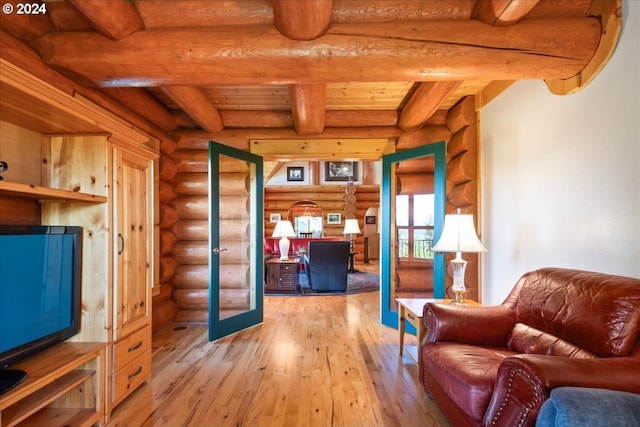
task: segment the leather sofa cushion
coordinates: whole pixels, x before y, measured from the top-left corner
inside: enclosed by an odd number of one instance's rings
[[[508,297],[508,304],[512,304],[516,314],[516,321],[549,333],[572,343],[601,357],[628,356],[632,353],[640,336],[640,287],[633,278],[583,271],[555,268],[545,268],[525,274],[519,281],[514,292]]]
[[[596,355],[556,336],[539,330],[521,323],[517,323],[514,327],[509,337],[507,345],[510,349],[517,353],[540,354],[552,356],[577,357],[586,358],[596,358]]]
[[[432,343],[425,347],[423,361],[425,368],[425,375],[430,376],[446,393],[468,416],[481,423],[492,395],[499,365],[504,358],[514,355],[514,352],[504,348],[480,347],[454,343]]]

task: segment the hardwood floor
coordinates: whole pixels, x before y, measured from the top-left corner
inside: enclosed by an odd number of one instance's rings
[[[398,354],[398,331],[379,324],[379,291],[346,296],[265,296],[264,323],[214,342],[208,342],[206,325],[175,325],[160,332],[153,337],[153,381],[125,403],[108,426],[268,426],[447,426],[445,419],[437,408],[426,396],[417,379],[417,363],[406,353],[401,358]],[[152,394],[151,417],[139,419],[144,412],[137,400],[145,394]],[[415,338],[407,336],[406,341],[415,345]]]

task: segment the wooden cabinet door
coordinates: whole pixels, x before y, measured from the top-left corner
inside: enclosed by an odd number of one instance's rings
[[[151,165],[149,160],[116,148],[114,158],[116,173],[114,188],[115,209],[114,220],[115,225],[114,248],[114,309],[115,341],[150,323],[151,309],[151,249],[152,245],[151,198]]]

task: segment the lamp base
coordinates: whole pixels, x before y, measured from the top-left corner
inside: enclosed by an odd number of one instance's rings
[[[455,259],[453,259],[450,263],[453,269],[453,282],[452,289],[455,294],[455,299],[450,304],[457,305],[467,305],[463,299],[466,289],[464,280],[467,261],[463,259],[458,255]]]
[[[450,300],[450,305],[459,305],[464,306],[468,305],[463,299],[465,291],[456,291],[455,294],[455,299],[451,301]]]
[[[288,254],[290,247],[290,242],[287,237],[282,237],[279,241],[280,258],[281,262],[289,259]]]

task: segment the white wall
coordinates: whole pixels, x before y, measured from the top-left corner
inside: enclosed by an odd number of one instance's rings
[[[541,267],[550,266],[582,269],[636,277],[640,277],[640,2],[624,0],[623,5],[623,25],[617,48],[606,66],[592,82],[576,94],[561,97],[551,94],[542,81],[523,81],[515,84],[481,111],[481,219],[482,239],[489,251],[482,255],[482,301],[486,304],[500,304],[522,273]]]

